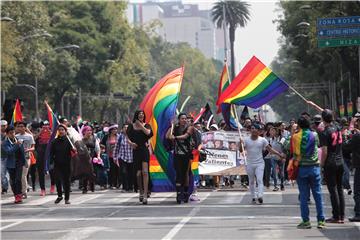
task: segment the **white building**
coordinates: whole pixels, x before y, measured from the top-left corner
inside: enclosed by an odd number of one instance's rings
[[[199,10],[198,5],[192,4],[183,4],[180,2],[164,2],[160,3],[156,2],[145,2],[147,3],[130,4],[128,5],[127,14],[128,21],[133,24],[138,24],[142,25],[150,22],[154,20],[159,20],[162,26],[157,29],[156,33],[163,37],[167,41],[174,43],[184,42],[189,43],[189,45],[200,50],[207,58],[214,58],[222,61],[224,58],[224,48],[223,31],[220,29],[216,29],[211,19],[211,10]]]

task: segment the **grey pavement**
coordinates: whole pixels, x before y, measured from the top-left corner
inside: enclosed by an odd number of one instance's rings
[[[122,193],[118,190],[106,190],[85,194],[75,190],[71,195],[71,205],[66,205],[62,202],[56,206],[54,203],[56,195],[39,196],[39,192],[31,192],[23,204],[17,205],[12,204],[13,199],[9,194],[2,196],[1,205],[1,231],[2,239],[137,239],[355,239],[360,240],[360,224],[346,221],[345,224],[327,224],[326,228],[322,230],[316,229],[316,213],[314,204],[310,205],[311,220],[313,224],[312,229],[304,230],[297,229],[296,225],[301,221],[299,205],[297,200],[298,192],[296,187],[289,187],[283,192],[274,192],[266,190],[263,205],[251,205],[249,193],[235,189],[230,189],[213,191],[209,190],[202,190],[198,192],[199,201],[178,205],[175,201],[175,193],[153,193],[147,205],[139,204],[137,193]],[[326,217],[331,216],[331,207],[326,188],[323,188]],[[348,217],[352,216],[354,204],[351,196],[346,195],[346,213]]]

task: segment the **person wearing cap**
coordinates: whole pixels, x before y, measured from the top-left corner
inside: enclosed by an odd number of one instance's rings
[[[326,109],[322,113],[322,118],[324,122],[325,129],[320,136],[320,144],[322,152],[321,165],[324,169],[324,176],[330,196],[331,203],[332,207],[332,217],[325,220],[330,223],[337,223],[341,224],[344,223],[345,207],[345,202],[342,181],[344,170],[344,162],[342,152],[342,144],[343,140],[342,137],[341,130],[338,126],[333,123],[333,111]]]
[[[6,166],[10,176],[10,183],[15,199],[15,203],[22,203],[22,177],[23,167],[26,161],[25,156],[24,147],[22,143],[16,138],[15,134],[15,130],[13,126],[8,126],[6,129],[6,136],[5,141],[2,142],[1,147],[2,157],[6,157]]]
[[[26,123],[24,122],[17,122],[16,125],[16,132],[18,132],[18,134],[16,134],[17,139],[22,142],[23,146],[24,146],[26,162],[23,168],[22,179],[22,190],[23,198],[27,199],[27,194],[28,184],[27,177],[29,170],[31,162],[30,157],[31,159],[30,152],[34,152],[35,148],[35,142],[32,134],[31,134],[27,132]]]
[[[70,187],[71,165],[71,153],[73,149],[70,141],[67,136],[67,128],[64,124],[60,124],[57,129],[58,137],[54,139],[51,143],[50,154],[50,165],[53,166],[54,172],[55,174],[57,193],[58,196],[54,203],[56,204],[60,203],[63,199],[63,191],[64,189],[65,200],[65,204],[70,204]]]
[[[118,126],[117,124],[113,124],[108,128],[108,132],[102,139],[100,144],[104,146],[105,146],[105,151],[108,156],[108,157],[110,164],[109,181],[110,189],[120,188],[121,183],[120,172],[120,167],[119,163],[116,158],[115,160],[114,157],[114,149],[115,149],[118,138]]]
[[[178,115],[178,122],[173,129],[171,128],[167,131],[166,138],[173,141],[175,147],[174,150],[174,166],[176,173],[176,193],[177,191],[176,200],[179,205],[182,202],[187,203],[189,199],[189,191],[188,193],[189,185],[189,174],[191,163],[193,147],[191,144],[191,137],[194,131],[194,127],[187,124],[185,112]]]
[[[9,184],[8,176],[6,165],[6,153],[1,150],[1,193],[3,194],[7,193]],[[0,125],[1,131],[1,143],[3,143],[4,142],[6,138],[6,134],[7,122],[6,120],[1,120],[1,127]]]
[[[264,183],[263,185],[264,166],[263,151],[266,150],[278,156],[282,161],[286,156],[280,153],[272,148],[267,140],[259,135],[259,130],[262,128],[257,124],[252,124],[251,129],[251,135],[248,137],[246,137],[240,141],[242,146],[240,146],[241,152],[245,150],[247,154],[246,159],[247,159],[246,168],[247,173],[249,178],[249,182],[252,199],[252,203],[256,205],[256,198],[259,204],[263,204],[263,195]],[[258,193],[255,192],[255,178],[258,186]]]
[[[50,125],[48,121],[45,121],[41,123],[41,129],[39,134],[35,141],[35,150],[37,154],[37,160],[36,164],[38,175],[41,192],[40,193],[41,196],[45,196],[46,192],[45,183],[46,159],[46,149],[51,137],[51,132]],[[55,178],[52,168],[50,171],[49,169],[50,177],[50,183],[51,181],[50,190],[50,194],[53,194],[55,191]]]

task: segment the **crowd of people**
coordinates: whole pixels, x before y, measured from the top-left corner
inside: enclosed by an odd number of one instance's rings
[[[102,189],[119,189],[123,192],[139,192],[139,202],[146,205],[150,196],[151,184],[149,177],[149,162],[151,151],[149,141],[153,135],[151,127],[146,121],[145,113],[139,110],[134,113],[133,121],[123,124],[121,128],[116,124],[111,124],[105,121],[101,123],[84,121],[80,124],[71,124],[64,118],[60,119],[60,124],[57,128],[56,137],[50,142],[52,134],[49,122],[45,120],[39,124],[27,124],[23,122],[16,122],[14,126],[9,125],[5,120],[1,120],[1,180],[2,194],[7,194],[10,185],[15,198],[15,203],[22,203],[30,190],[36,191],[36,178],[38,178],[41,196],[48,194],[55,194],[55,187],[58,196],[54,203],[59,204],[65,197],[65,204],[70,204],[70,194],[75,185],[75,180],[79,180],[79,188],[84,195],[90,190],[94,193],[96,184]],[[241,119],[242,131],[248,131],[248,136],[241,138],[239,151],[246,154],[246,175],[240,176],[242,185],[250,189],[253,204],[264,204],[263,188],[269,188],[273,180],[273,191],[285,191],[285,185],[293,180],[297,180],[302,221],[297,227],[302,228],[311,228],[308,205],[311,190],[316,205],[318,228],[323,228],[326,223],[344,223],[345,211],[344,188],[349,195],[354,194],[355,206],[355,215],[349,221],[360,221],[360,113],[349,119],[345,118],[335,119],[332,111],[320,109],[321,115],[310,116],[307,112],[302,113],[298,120],[292,119],[288,122],[264,123],[255,118],[246,117]],[[174,156],[174,166],[176,174],[176,203],[188,202],[191,197],[189,177],[193,150],[202,150],[201,134],[206,131],[224,131],[228,130],[223,120],[218,123],[204,121],[194,123],[193,118],[185,113],[179,113],[177,122],[167,132],[165,137]],[[72,160],[78,153],[79,148],[69,136],[69,131],[76,131],[80,136],[90,163],[82,165],[92,174],[77,175],[77,179],[74,178]],[[197,187],[203,187],[206,181],[216,187],[221,184],[233,186],[235,176],[223,177],[224,176],[210,177],[202,176]],[[332,207],[332,217],[325,219],[323,208],[322,184],[327,184]],[[45,175],[50,175],[50,190],[46,192]],[[350,174],[355,169],[353,190],[350,185]]]

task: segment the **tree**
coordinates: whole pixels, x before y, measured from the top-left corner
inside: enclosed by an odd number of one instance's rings
[[[231,55],[231,70],[232,78],[236,77],[235,76],[235,59],[234,52],[235,32],[238,27],[245,27],[247,23],[250,19],[250,14],[249,9],[250,5],[248,3],[240,1],[218,1],[212,9],[212,17],[214,22],[218,28],[222,28],[224,24],[229,28],[230,45]],[[225,20],[224,18],[225,15]]]

